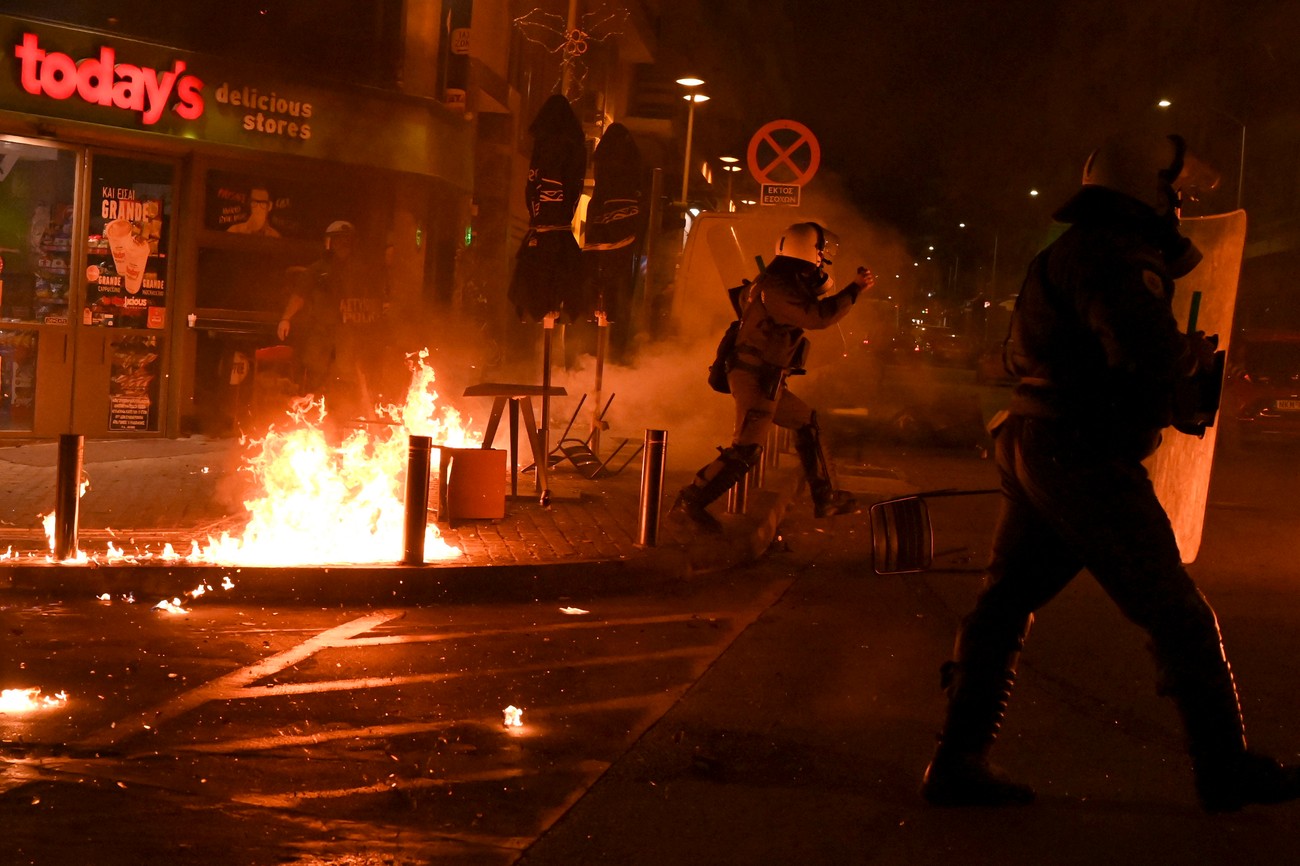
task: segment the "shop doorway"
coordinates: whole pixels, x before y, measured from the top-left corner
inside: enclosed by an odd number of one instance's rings
[[[168,369],[168,305],[171,280],[170,237],[177,169],[175,163],[20,139],[0,139],[0,439],[43,438],[71,432],[93,437],[161,434],[165,411],[164,371]]]

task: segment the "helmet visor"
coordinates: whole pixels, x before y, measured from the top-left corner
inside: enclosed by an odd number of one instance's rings
[[[838,235],[831,231],[823,229],[823,236],[819,251],[825,264],[833,264],[834,259],[838,258],[839,253],[840,243]]]

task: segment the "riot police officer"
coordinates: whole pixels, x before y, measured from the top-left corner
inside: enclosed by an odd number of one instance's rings
[[[1173,698],[1183,723],[1198,797],[1206,811],[1231,811],[1252,803],[1280,802],[1300,796],[1300,772],[1247,749],[1239,702],[1214,612],[1183,566],[1174,532],[1141,461],[1154,452],[1168,426],[1182,426],[1174,397],[1178,383],[1213,363],[1215,343],[1200,333],[1181,333],[1171,309],[1175,280],[1191,271],[1201,259],[1196,247],[1179,231],[1179,197],[1191,161],[1179,136],[1121,136],[1110,140],[1086,160],[1082,187],[1054,216],[1070,227],[1032,261],[1017,303],[1006,348],[1008,370],[1019,377],[1007,417],[994,432],[1002,501],[985,588],[958,631],[952,660],[941,667],[949,704],[935,754],[925,773],[921,794],[936,805],[1004,805],[1030,802],[1035,793],[989,763],[988,757],[1009,700],[1019,657],[1035,611],[1056,596],[1085,567],[1127,618],[1146,631],[1156,662],[1161,693]]]
[[[774,260],[758,278],[744,288],[739,304],[741,314],[734,347],[725,360],[726,378],[736,409],[733,443],[698,472],[692,483],[681,489],[669,514],[670,518],[685,518],[707,531],[719,532],[722,526],[706,508],[756,466],[772,425],[794,430],[796,450],[808,482],[817,518],[855,511],[857,503],[849,493],[833,488],[814,410],[787,388],[786,377],[793,371],[802,369],[808,346],[804,331],[828,328],[845,317],[861,292],[874,285],[874,274],[861,268],[855,280],[838,293],[831,293],[835,283],[825,269],[838,253],[838,237],[815,221],[790,225],[777,240]]]

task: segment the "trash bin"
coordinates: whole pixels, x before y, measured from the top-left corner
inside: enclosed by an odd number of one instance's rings
[[[499,519],[505,517],[506,469],[506,451],[501,449],[464,448],[440,447],[440,466],[438,520],[442,521],[478,519]]]

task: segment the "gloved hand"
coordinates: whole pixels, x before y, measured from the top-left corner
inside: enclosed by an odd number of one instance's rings
[[[850,294],[851,301],[855,304],[861,292],[872,288],[875,284],[875,276],[870,270],[863,266],[859,266],[854,280],[843,290]]]
[[[1212,368],[1215,362],[1215,354],[1218,348],[1219,338],[1217,334],[1208,336],[1202,331],[1197,331],[1189,335],[1189,343],[1191,351],[1197,363],[1197,369],[1204,370]]]

